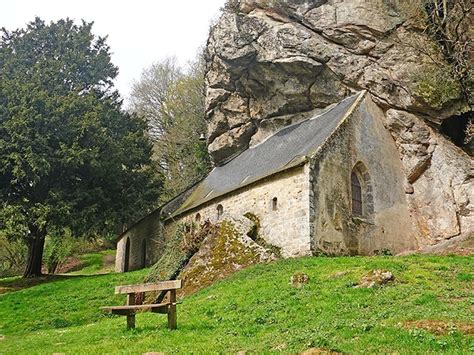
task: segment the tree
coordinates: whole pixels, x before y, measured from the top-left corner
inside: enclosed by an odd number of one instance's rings
[[[24,277],[40,276],[45,237],[61,235],[66,230],[76,236],[89,236],[113,232],[118,226],[126,225],[156,204],[160,182],[150,164],[151,144],[145,133],[147,124],[135,115],[131,115],[121,110],[121,101],[111,82],[119,72],[110,59],[110,51],[105,38],[95,36],[91,33],[92,23],[83,22],[77,26],[70,18],[48,24],[37,18],[24,29],[9,32],[3,28],[0,45],[0,233],[11,239],[23,238],[29,248]]]
[[[472,110],[474,105],[473,98],[474,82],[472,37],[474,33],[473,21],[474,11],[474,6],[472,0],[423,0],[403,1],[397,0],[394,5],[399,9],[406,19],[413,23],[436,42],[445,60],[450,67],[450,73],[455,80],[459,83],[463,95],[466,101]],[[431,58],[434,64],[439,66],[445,71],[444,64],[440,62],[425,43],[414,43],[407,43],[423,54]]]
[[[196,61],[189,64],[186,70],[177,65],[175,58],[168,58],[156,63],[143,71],[140,81],[134,84],[131,95],[132,111],[145,118],[149,123],[149,131],[154,143],[154,159],[157,163],[159,173],[164,176],[164,187],[162,197],[162,201],[166,200],[181,192],[204,176],[210,169],[210,160],[205,143],[199,140],[201,134],[206,131],[205,108],[204,61],[199,56]]]

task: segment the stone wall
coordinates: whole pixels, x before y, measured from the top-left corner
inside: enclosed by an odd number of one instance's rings
[[[135,224],[119,237],[117,245],[115,268],[116,272],[132,271],[154,263],[160,256],[165,242],[162,236],[160,217],[161,210],[156,210]],[[127,239],[129,240],[130,248],[128,262],[128,270],[125,270],[126,263],[125,259]],[[144,240],[146,252],[144,256],[143,250]]]
[[[416,248],[418,235],[408,205],[404,188],[405,182],[402,165],[394,142],[388,131],[384,128],[381,118],[383,114],[370,100],[369,95],[364,100],[342,124],[338,130],[319,153],[311,162],[310,180],[313,187],[311,193],[311,233],[314,252],[333,255],[350,254],[372,254],[386,249],[396,253]],[[351,174],[354,168],[362,186],[364,207],[362,216],[352,215]]]
[[[201,222],[208,220],[215,223],[220,219],[223,220],[227,217],[240,217],[249,212],[258,217],[260,224],[260,232],[267,242],[281,248],[283,257],[294,257],[310,254],[309,221],[309,189],[308,168],[300,166],[269,177],[224,196],[183,214],[174,220],[165,222],[165,240],[172,236],[176,227],[179,223],[196,223],[197,219]],[[223,214],[219,219],[217,208],[220,204],[223,208]],[[276,196],[277,204],[276,210],[273,209],[273,200]]]

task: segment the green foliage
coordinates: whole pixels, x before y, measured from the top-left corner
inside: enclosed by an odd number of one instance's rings
[[[89,267],[93,269],[99,270],[102,265],[103,254],[107,248],[111,248],[113,244],[106,240],[99,238],[92,239],[88,238],[74,238],[67,229],[65,234],[57,235],[51,235],[47,236],[45,246],[43,261],[49,274],[54,274],[63,264],[65,262],[71,257],[75,257],[81,259],[81,273],[84,267]],[[97,251],[103,251],[100,253]]]
[[[187,251],[182,248],[183,239],[186,232],[184,224],[179,224],[174,234],[166,244],[166,245],[161,256],[151,269],[149,274],[144,281],[149,282],[174,279],[186,264],[189,259]]]
[[[0,277],[11,276],[20,274],[24,267],[24,263],[27,253],[27,249],[26,245],[23,240],[19,239],[8,239],[0,234]]]
[[[99,306],[124,304],[124,296],[112,294],[114,285],[140,283],[149,270],[145,269],[130,273],[93,276],[59,277],[41,285],[1,295],[0,318],[5,339],[0,341],[0,353],[58,353],[113,353],[123,351],[141,353],[149,351],[197,353],[235,353],[242,351],[253,353],[278,352],[298,353],[314,347],[346,353],[471,353],[473,336],[464,330],[472,321],[472,293],[466,281],[458,280],[455,275],[471,273],[473,257],[418,256],[404,257],[354,257],[286,259],[250,267],[191,296],[184,298],[178,308],[178,329],[172,332],[167,329],[165,315],[147,313],[137,314],[137,330],[126,331],[124,317],[109,317],[100,313]],[[390,286],[373,289],[359,289],[345,286],[350,282],[358,280],[369,271],[382,267],[393,272],[397,282]],[[298,270],[307,274],[311,281],[302,288],[293,288],[288,279]],[[432,321],[445,325],[446,332],[440,334],[420,325]],[[12,281],[0,281],[0,289]]]
[[[164,189],[161,200],[166,201],[175,196],[208,173],[210,169],[210,161],[205,143],[199,140],[200,135],[207,131],[205,116],[204,101],[205,97],[204,78],[204,64],[203,59],[199,58],[185,69],[178,66],[175,58],[169,58],[154,64],[143,71],[140,81],[134,84],[131,96],[132,103],[131,110],[148,121],[150,134],[154,141],[153,158],[158,164],[158,173],[164,176]]]
[[[452,101],[458,99],[461,95],[461,88],[458,81],[453,77],[449,68],[447,67],[440,67],[432,65],[430,66],[427,65],[424,71],[418,72],[413,75],[414,83],[414,93],[420,97],[433,107],[440,109],[444,107]]]
[[[91,31],[92,23],[83,22],[79,25],[68,19],[48,24],[37,18],[23,29],[10,32],[3,30],[0,42],[0,201],[0,230],[10,238],[24,237],[30,243],[35,237],[43,240],[47,234],[63,234],[68,228],[74,236],[113,233],[117,228],[130,223],[153,207],[156,202],[160,183],[150,166],[151,144],[145,135],[146,123],[136,116],[125,113],[121,108],[121,100],[111,84],[118,70],[110,61],[110,49],[103,38],[94,36]],[[41,253],[41,247],[37,245],[32,253]]]
[[[375,250],[374,253],[375,255],[384,256],[393,256],[393,254],[391,250],[387,248],[384,248],[380,250]]]
[[[447,84],[441,91],[448,91],[448,95],[453,95],[456,90],[459,96],[463,96],[472,109],[473,105],[472,54],[473,49],[472,42],[474,9],[471,0],[414,0],[410,1],[400,0],[385,0],[388,5],[399,13],[409,26],[413,26],[430,36],[437,45],[438,52],[442,53],[443,61],[428,48],[426,48],[426,43],[416,43],[416,36],[407,44],[432,61],[434,65],[438,66],[438,70],[442,74],[438,81],[448,80]],[[427,87],[422,88],[423,92],[431,92],[432,78],[428,78]],[[430,100],[434,100],[435,104],[440,103],[438,95],[426,94]],[[453,81],[455,81],[457,87],[455,91]]]
[[[212,224],[208,219],[200,225],[197,223],[187,224],[185,228],[188,228],[189,232],[184,234],[180,247],[184,251],[185,251],[189,258],[197,252],[198,252],[204,240],[208,237],[217,233],[218,227],[219,226]]]
[[[46,239],[44,254],[43,259],[49,274],[55,274],[56,270],[61,263],[65,261],[68,256],[72,255],[74,245],[74,241],[69,232],[68,235],[62,236],[48,236]]]

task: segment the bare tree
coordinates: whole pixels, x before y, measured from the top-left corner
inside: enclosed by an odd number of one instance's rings
[[[204,64],[200,55],[195,61],[182,68],[177,63],[176,58],[168,58],[155,64],[144,70],[140,81],[134,84],[132,92],[132,110],[148,120],[150,133],[154,142],[154,160],[158,163],[159,171],[165,178],[162,200],[169,199],[205,175],[210,170],[210,161],[205,143],[198,139],[206,130],[204,101],[205,97],[204,76]]]
[[[148,120],[152,137],[159,137],[172,123],[171,114],[166,106],[166,101],[170,101],[171,89],[184,75],[181,68],[178,66],[176,57],[168,57],[161,61],[155,62],[149,67],[144,69],[139,80],[133,84],[131,94],[131,102],[130,106],[132,111],[135,112]]]
[[[473,110],[473,82],[474,78],[473,67],[473,44],[472,39],[474,34],[473,17],[474,3],[470,0],[402,0],[395,1],[396,5],[409,20],[416,22],[418,27],[436,41],[446,62],[450,65],[453,77],[458,81],[461,87],[463,95],[470,106]],[[434,63],[439,65],[435,57],[429,49],[422,45],[415,43],[408,43],[413,47],[423,54],[427,55]]]

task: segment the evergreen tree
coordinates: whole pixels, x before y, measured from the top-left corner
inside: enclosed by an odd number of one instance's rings
[[[28,257],[24,277],[40,276],[45,237],[49,235],[60,235],[66,230],[77,236],[88,236],[116,231],[118,226],[127,225],[154,206],[161,183],[150,166],[151,143],[145,134],[146,123],[135,115],[128,114],[121,109],[122,101],[112,86],[119,69],[111,63],[110,50],[105,38],[94,36],[91,31],[92,23],[83,22],[77,26],[70,18],[48,24],[37,18],[25,28],[10,32],[2,28],[0,43],[0,232],[10,238],[24,238],[28,247]]]

